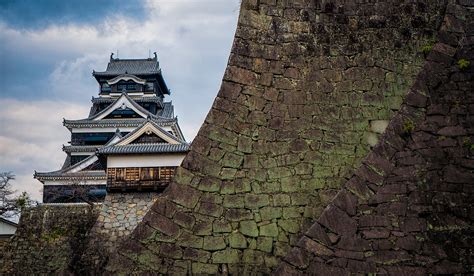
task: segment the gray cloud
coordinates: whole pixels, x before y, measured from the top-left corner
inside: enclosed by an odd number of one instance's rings
[[[98,91],[97,85],[91,75],[92,69],[100,71],[105,69],[110,52],[118,50],[121,58],[138,58],[148,56],[148,51],[157,51],[161,67],[168,85],[172,91],[172,95],[166,100],[173,100],[175,111],[187,139],[191,140],[195,135],[210,107],[219,87],[230,49],[238,15],[239,0],[220,1],[148,1],[144,3],[147,16],[143,21],[122,16],[107,17],[100,24],[62,25],[51,25],[44,29],[32,30],[14,29],[0,22],[0,42],[6,42],[1,48],[24,59],[25,65],[31,57],[36,70],[43,70],[41,74],[25,83],[14,87],[8,87],[1,92],[0,104],[5,108],[0,113],[0,150],[2,154],[0,162],[0,170],[12,170],[18,175],[15,185],[19,191],[26,190],[38,198],[40,185],[32,178],[33,170],[44,171],[55,170],[59,168],[65,156],[60,147],[69,140],[69,133],[61,124],[62,118],[79,119],[87,116],[91,96],[96,96]]]

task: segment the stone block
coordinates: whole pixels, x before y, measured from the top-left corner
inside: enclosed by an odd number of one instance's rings
[[[286,206],[290,205],[291,201],[290,200],[290,196],[286,194],[274,194],[273,196],[272,194],[273,205],[276,206]]]
[[[215,217],[220,217],[223,213],[223,207],[218,204],[209,203],[205,202],[201,202],[199,206],[199,208],[197,212],[204,215],[207,215]]]
[[[285,261],[297,267],[298,268],[305,268],[308,266],[309,262],[309,258],[308,253],[303,250],[299,248],[295,247],[288,254],[285,258]]]
[[[174,216],[173,220],[174,220],[175,223],[186,228],[190,229],[194,226],[195,220],[195,218],[190,214],[181,212],[177,212]]]
[[[282,216],[282,209],[277,207],[264,207],[260,209],[260,214],[261,218],[263,221],[270,220],[274,219],[279,218]]]
[[[196,222],[193,228],[193,233],[195,233],[197,235],[203,236],[210,235],[212,232],[213,227],[213,223],[208,221],[200,221]]]
[[[330,249],[324,245],[309,238],[305,236],[303,236],[299,241],[297,245],[301,248],[308,252],[309,252],[317,256],[333,256],[334,252]]]
[[[261,237],[262,236],[278,237],[278,227],[276,223],[269,223],[271,224],[261,225],[259,228]]]
[[[310,201],[309,194],[303,193],[295,193],[291,194],[291,204],[294,206],[304,206],[308,204],[309,204]]]
[[[192,263],[192,271],[190,271],[194,274],[205,275],[209,274],[214,275],[218,274],[219,269],[218,271],[219,266],[215,264],[199,263]]]
[[[226,250],[218,251],[212,253],[212,262],[216,264],[225,263],[225,264],[238,263],[240,262],[240,257],[239,250],[235,249],[224,249]]]
[[[249,220],[253,219],[253,216],[250,210],[244,209],[227,209],[225,214],[225,218],[230,221],[235,222],[241,221],[244,220]]]
[[[210,258],[211,257],[211,253],[210,252],[198,249],[191,248],[187,247],[189,248],[185,248],[183,254],[183,259],[186,260],[191,260],[199,262],[203,262],[203,263],[207,262]]]
[[[206,250],[213,251],[220,250],[226,248],[226,244],[223,238],[224,237],[217,237],[209,236],[205,236],[203,242],[203,249]]]
[[[213,231],[214,233],[218,233],[231,232],[232,229],[230,224],[227,221],[223,220],[215,220],[212,225]]]
[[[385,216],[372,215],[368,215],[366,216],[360,216],[359,219],[359,226],[362,227],[375,227],[379,226],[383,227],[390,226],[391,224],[389,217]]]
[[[221,184],[221,183],[219,180],[215,179],[208,179],[204,180],[200,180],[202,181],[199,183],[199,190],[207,192],[218,192],[220,188]]]
[[[390,235],[390,231],[382,228],[383,229],[377,229],[363,230],[362,232],[362,236],[366,239],[381,239],[388,238]]]
[[[180,230],[178,225],[173,222],[173,221],[166,217],[155,213],[152,214],[154,215],[148,214],[145,218],[146,223],[155,229],[166,235],[173,237],[175,237],[179,234]]]
[[[298,207],[284,207],[283,210],[283,218],[285,219],[296,218],[301,217],[301,213],[303,212],[302,208]]]
[[[278,220],[278,226],[282,228],[285,231],[291,233],[298,233],[300,229],[300,224],[298,220],[296,219],[291,219],[283,220],[285,219],[282,219]]]
[[[174,202],[183,206],[191,209],[194,208],[198,201],[202,193],[194,189],[187,185],[172,184],[168,187],[167,191],[169,195],[170,199],[171,197]]]
[[[257,225],[255,221],[241,221],[240,224],[239,231],[246,236],[255,237],[259,236],[259,231]]]
[[[247,241],[245,237],[241,234],[237,232],[233,233],[232,232],[229,236],[229,243],[230,247],[235,248],[247,248]]]
[[[248,194],[245,195],[245,207],[247,208],[254,209],[266,206],[268,206],[270,202],[269,201],[269,196],[267,195],[257,195],[248,193]]]
[[[333,204],[334,204],[342,210],[352,216],[356,214],[357,198],[349,192],[347,190],[343,189],[344,190],[339,191],[335,198],[333,200]]]
[[[281,179],[281,188],[282,192],[299,192],[301,188],[300,183],[298,178],[294,177],[286,177]]]
[[[347,215],[347,214],[335,206],[331,204],[325,209],[319,220],[321,224],[330,229],[334,232],[342,235],[346,235],[351,236],[356,232],[357,228],[357,224],[355,220]]]
[[[311,262],[308,268],[308,273],[312,275],[334,275],[347,276],[351,275],[350,272],[343,268],[340,268],[332,265],[328,265],[321,262]]]
[[[245,249],[243,252],[242,260],[241,262],[245,264],[263,265],[264,263],[263,253],[262,252],[251,249]]]
[[[257,240],[257,249],[264,252],[269,253],[273,252],[272,251],[273,245],[273,238],[269,237],[258,237]]]
[[[200,249],[202,249],[203,245],[203,237],[197,236],[192,234],[188,232],[183,232],[185,233],[182,233],[177,242],[177,243],[179,246],[195,248]]]
[[[231,208],[243,208],[244,206],[244,198],[240,195],[227,195],[224,197],[224,201],[223,203],[224,207]]]
[[[160,256],[175,259],[181,259],[183,255],[183,253],[180,247],[176,245],[172,244],[164,244],[160,245]]]
[[[328,236],[324,230],[319,224],[319,223],[314,222],[311,226],[307,231],[306,234],[309,237],[326,245],[331,245],[331,242]]]

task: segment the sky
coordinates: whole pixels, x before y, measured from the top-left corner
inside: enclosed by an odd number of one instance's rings
[[[2,84],[0,91],[0,172],[12,171],[16,176],[12,187],[19,192],[26,191],[36,200],[41,200],[41,183],[33,178],[34,171],[52,171],[60,168],[66,156],[60,148],[70,140],[70,133],[62,124],[63,118],[72,119],[86,118],[91,105],[90,98],[98,95],[98,86],[91,74],[92,70],[105,71],[111,52],[120,58],[146,58],[151,53],[156,52],[166,81],[171,93],[165,100],[172,100],[182,129],[187,140],[192,141],[206,115],[219,88],[230,51],[239,13],[240,0],[14,0],[0,0],[0,80]]]

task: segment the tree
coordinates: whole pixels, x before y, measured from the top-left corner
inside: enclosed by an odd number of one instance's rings
[[[19,195],[15,195],[16,191],[11,189],[11,181],[15,179],[15,175],[11,172],[0,172],[0,217],[12,217],[16,216],[20,213],[23,208],[34,206],[37,203],[31,199],[28,193],[24,192]]]
[[[49,202],[64,203],[73,203],[77,202],[86,203],[92,206],[105,196],[105,190],[103,194],[101,193],[93,193],[97,190],[95,186],[87,185],[87,175],[83,172],[78,172],[80,173],[75,173],[74,177],[67,181],[66,185],[57,187],[52,191],[48,193],[49,198]]]

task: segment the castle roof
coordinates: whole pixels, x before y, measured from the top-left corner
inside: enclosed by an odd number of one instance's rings
[[[113,76],[125,74],[138,75],[147,75],[160,74],[161,70],[159,67],[159,63],[155,54],[155,58],[139,59],[125,59],[113,58],[113,53],[106,69],[106,71],[100,72],[94,72],[93,75],[96,76]]]
[[[189,144],[185,143],[178,144],[160,143],[159,144],[153,143],[146,143],[142,144],[130,144],[122,146],[118,146],[104,147],[98,150],[99,154],[108,154],[106,155],[115,154],[139,154],[170,153],[186,153],[189,149]]]
[[[122,95],[114,100],[108,107],[97,113],[85,119],[73,120],[68,120],[64,119],[63,125],[69,128],[74,127],[79,127],[85,124],[88,128],[90,125],[99,126],[105,126],[103,125],[117,127],[121,124],[128,124],[132,123],[132,126],[137,126],[137,122],[142,123],[144,118],[149,118],[159,124],[161,123],[171,125],[176,122],[176,118],[173,118],[174,114],[174,109],[171,102],[167,102],[163,104],[163,107],[158,114],[153,114],[141,106],[126,93],[122,93]],[[125,107],[133,109],[137,113],[142,116],[143,119],[103,119],[109,114],[120,107]]]
[[[151,120],[148,120],[140,126],[120,139],[119,141],[108,146],[102,147],[96,151],[100,154],[139,154],[148,153],[152,154],[157,153],[182,153],[187,152],[189,148],[189,144],[179,137],[177,137],[169,133]],[[132,142],[145,133],[153,133],[161,138],[165,142],[161,143],[139,143],[135,144]]]
[[[145,59],[125,59],[113,58],[113,54],[111,54],[110,60],[105,71],[99,72],[93,71],[93,75],[98,81],[101,79],[110,79],[122,75],[135,76],[139,76],[143,77],[148,76],[156,76],[160,88],[160,92],[164,94],[171,94],[162,75],[162,72],[158,62],[156,53],[154,53],[154,57]]]
[[[86,180],[93,179],[105,179],[106,177],[105,171],[101,170],[87,170],[88,166],[89,167],[98,161],[98,158],[96,154],[93,154],[81,161],[73,165],[56,171],[46,172],[35,172],[33,177],[41,181],[48,180],[76,179]]]

